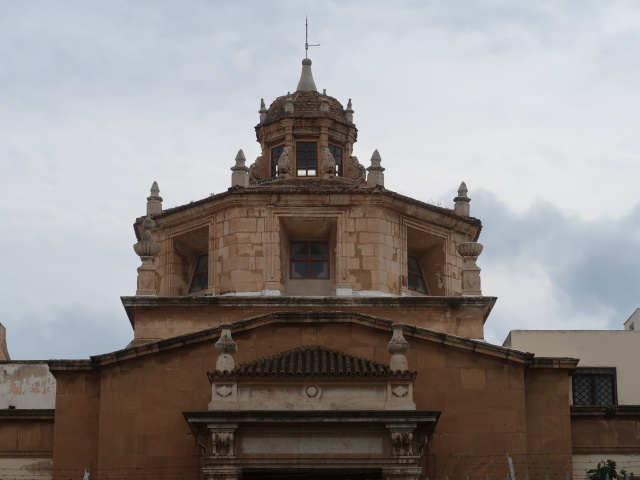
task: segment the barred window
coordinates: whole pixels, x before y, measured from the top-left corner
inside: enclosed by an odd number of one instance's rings
[[[573,396],[573,405],[617,405],[616,368],[578,368],[572,376]]]

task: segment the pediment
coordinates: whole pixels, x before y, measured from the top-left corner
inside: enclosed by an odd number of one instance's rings
[[[207,372],[210,380],[220,377],[349,377],[396,377],[415,378],[416,373],[408,371],[393,371],[389,365],[371,360],[355,356],[333,349],[318,345],[307,345],[250,361],[237,366],[231,371],[222,371]]]

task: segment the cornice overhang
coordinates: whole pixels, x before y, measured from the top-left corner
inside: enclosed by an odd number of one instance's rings
[[[293,315],[306,308],[323,308],[323,312],[307,312],[314,315],[333,314],[344,308],[391,308],[448,309],[455,310],[466,308],[473,308],[483,310],[483,323],[487,319],[498,297],[476,296],[399,296],[377,297],[297,296],[145,296],[122,296],[121,300],[132,326],[135,326],[136,313],[140,309],[183,308],[244,308],[267,307],[276,311],[279,307],[294,310],[278,312],[282,315]],[[344,312],[345,315],[354,315],[350,312]]]
[[[129,347],[121,350],[102,355],[93,356],[86,360],[51,360],[46,362],[54,376],[59,372],[70,371],[90,371],[114,366],[145,356],[207,342],[212,342],[218,339],[221,333],[220,326],[196,332]],[[240,332],[277,324],[340,323],[351,323],[388,332],[392,330],[393,321],[369,315],[357,313],[329,311],[292,311],[288,312],[274,312],[231,323],[231,332]],[[436,344],[467,351],[471,353],[493,358],[497,361],[523,365],[526,368],[535,364],[534,353],[523,352],[488,343],[482,340],[476,340],[409,325],[403,325],[403,332],[406,336]]]
[[[452,228],[458,225],[467,229],[475,229],[473,241],[478,241],[482,228],[482,222],[477,218],[458,215],[451,209],[432,205],[386,189],[382,187],[367,187],[339,177],[332,179],[296,180],[278,180],[262,183],[248,187],[232,187],[226,191],[188,204],[167,209],[153,217],[158,227],[162,228],[184,220],[184,216],[195,217],[233,206],[238,203],[247,201],[247,197],[255,196],[258,204],[272,204],[278,207],[277,197],[284,195],[303,195],[307,197],[316,196],[324,200],[329,195],[350,195],[354,201],[359,197],[369,197],[374,204],[398,210],[404,210],[406,206],[414,209],[407,214],[417,215],[422,211],[435,213],[450,223]],[[141,238],[141,224],[145,217],[139,217],[133,226],[138,242]]]
[[[218,411],[213,410],[209,411],[187,411],[182,413],[189,424],[202,423],[279,423],[360,423],[371,424],[376,423],[409,422],[416,423],[420,425],[434,427],[440,416],[441,411],[425,410],[389,410],[385,411],[377,410],[272,410],[236,411],[232,410]]]

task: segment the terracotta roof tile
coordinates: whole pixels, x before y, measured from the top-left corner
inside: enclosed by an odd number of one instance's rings
[[[289,116],[285,113],[284,108],[287,95],[282,96],[275,99],[268,109],[266,119],[256,128],[287,118],[314,118],[325,117],[330,118],[345,124],[349,124],[342,106],[338,100],[332,97],[327,95],[329,110],[327,114],[320,113],[320,102],[323,95],[315,91],[297,91],[291,95],[294,102],[294,112]]]
[[[312,345],[300,347],[239,365],[230,372],[207,372],[210,380],[216,377],[225,376],[379,376],[391,376],[414,377],[416,372],[404,371],[393,372],[388,365],[357,357],[335,350],[321,346]]]

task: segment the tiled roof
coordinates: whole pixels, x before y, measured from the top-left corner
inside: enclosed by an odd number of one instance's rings
[[[323,117],[330,118],[345,124],[349,124],[346,118],[343,107],[337,99],[327,95],[329,108],[329,112],[325,114],[321,113],[320,109],[320,105],[323,95],[315,91],[298,91],[290,95],[294,102],[294,110],[289,118],[314,118]],[[287,95],[284,95],[275,99],[268,109],[266,118],[258,127],[278,121],[288,117],[285,113],[284,108]]]
[[[416,373],[407,371],[401,372],[393,372],[388,365],[357,357],[335,350],[320,346],[315,345],[300,347],[239,365],[230,372],[223,372],[217,371],[208,373],[209,378],[224,376],[394,376],[413,377]]]

